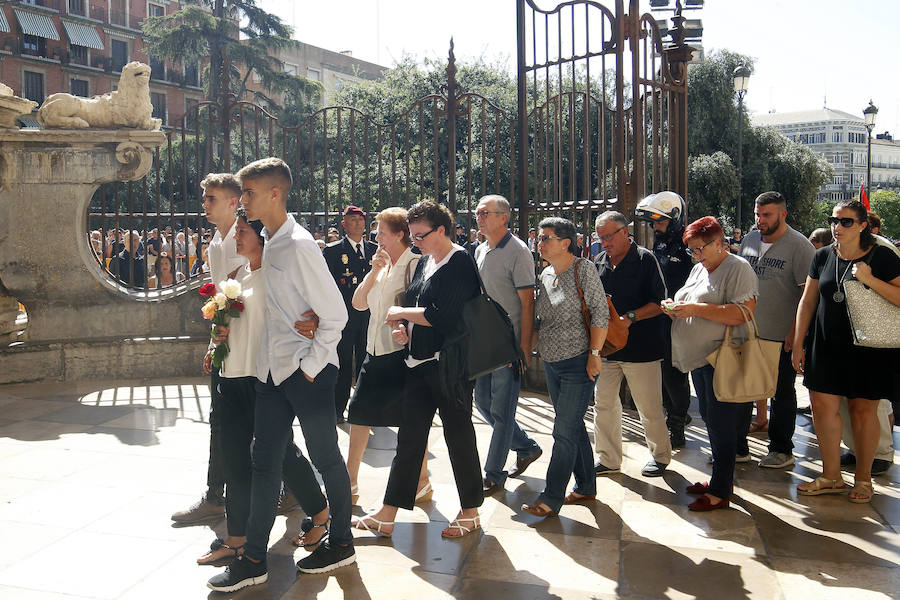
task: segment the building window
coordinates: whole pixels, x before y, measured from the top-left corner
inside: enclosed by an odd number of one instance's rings
[[[307,78],[314,81],[321,82],[321,74],[320,70],[311,68],[307,68]]]
[[[147,12],[149,17],[160,17],[165,16],[165,7],[157,4],[149,3]]]
[[[841,175],[835,175],[833,178],[833,184],[838,185],[844,184],[843,183],[843,176]]]
[[[196,63],[189,63],[184,66],[184,80],[185,84],[190,86],[199,87],[198,67],[197,67]]]
[[[45,98],[44,89],[44,77],[43,73],[27,71],[24,71],[23,86],[23,94],[25,98],[39,103],[43,102]]]
[[[833,133],[833,142],[841,142],[842,140],[842,133],[838,131],[834,132]]]
[[[89,95],[89,88],[88,81],[79,79],[72,78],[70,81],[70,93],[75,96],[88,97]]]
[[[128,63],[128,46],[127,42],[120,40],[110,39],[111,51],[112,69],[116,71],[121,71],[124,65]]]
[[[283,65],[283,71],[291,75],[296,76],[299,74],[299,66],[293,63],[285,62]]]
[[[45,57],[47,56],[46,46],[46,42],[45,38],[26,34],[22,36],[22,54]]]
[[[154,57],[150,57],[149,62],[151,69],[151,78],[155,80],[160,81],[165,80],[165,64],[163,60]]]
[[[199,99],[187,97],[184,100],[184,117],[183,121],[185,129],[192,129],[195,127],[197,119],[197,113],[196,108],[199,103]]]
[[[153,108],[152,117],[161,119],[163,125],[167,125],[166,95],[162,93],[151,92],[150,96]]]
[[[70,14],[82,16],[87,16],[85,11],[86,5],[85,0],[68,0],[68,13]]]
[[[70,45],[69,55],[71,63],[82,65],[88,65],[89,61],[88,48],[83,46],[73,45]]]

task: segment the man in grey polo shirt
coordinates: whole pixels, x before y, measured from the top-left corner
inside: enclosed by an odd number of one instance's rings
[[[488,294],[504,308],[509,315],[524,352],[526,361],[530,360],[528,344],[532,334],[534,315],[534,291],[535,278],[533,258],[526,244],[511,234],[508,228],[510,204],[503,196],[489,194],[480,200],[476,210],[477,225],[487,240],[475,248],[475,259]],[[515,420],[521,376],[514,365],[509,365],[476,379],[474,394],[476,406],[483,417],[492,426],[493,431],[485,465],[484,494],[489,495],[503,488],[506,478],[518,476],[543,453],[533,438],[529,438]],[[516,467],[509,473],[504,469],[509,450],[514,450],[517,455]]]
[[[769,453],[759,461],[759,467],[782,468],[794,464],[792,436],[794,432],[797,403],[795,388],[796,373],[791,365],[791,352],[793,344],[794,319],[815,249],[806,237],[789,226],[786,221],[787,213],[785,197],[778,192],[770,191],[759,195],[755,202],[755,215],[757,230],[749,232],[741,241],[739,255],[748,261],[759,278],[759,293],[755,314],[761,338],[776,341],[783,341],[783,349],[779,360],[777,386],[771,405],[769,421]],[[746,454],[746,435],[750,426],[748,410],[746,422],[741,424],[743,435],[738,441],[738,454]],[[804,340],[795,340],[801,345]]]

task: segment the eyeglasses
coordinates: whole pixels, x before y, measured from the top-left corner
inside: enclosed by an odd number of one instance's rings
[[[612,233],[604,235],[600,235],[599,238],[602,241],[607,242],[611,240],[616,234],[625,229],[627,228],[623,226],[618,229]]]
[[[537,236],[537,238],[540,243],[543,243],[551,239],[558,240],[563,239],[556,236],[546,235],[541,235]]]
[[[843,228],[849,228],[853,226],[856,222],[856,220],[850,217],[846,217],[840,218],[831,216],[826,219],[828,223],[832,228],[839,223]]]
[[[422,241],[429,235],[435,231],[437,227],[433,227],[432,229],[425,233],[420,235],[418,234],[414,234],[410,236],[412,240],[416,242],[420,242]]]
[[[475,214],[476,214],[476,217],[484,217],[490,214],[504,214],[498,211],[491,211],[483,209],[481,210],[477,210]]]
[[[687,255],[692,256],[699,256],[705,248],[717,240],[714,239],[699,247],[695,248],[685,248]]]

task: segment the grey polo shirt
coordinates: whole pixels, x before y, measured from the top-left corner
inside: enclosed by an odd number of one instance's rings
[[[493,249],[486,243],[479,244],[475,250],[475,259],[488,294],[506,310],[514,327],[517,339],[521,339],[521,318],[522,308],[518,290],[535,288],[535,270],[533,257],[526,244],[508,232]]]

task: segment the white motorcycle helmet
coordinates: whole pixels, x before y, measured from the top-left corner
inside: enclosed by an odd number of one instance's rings
[[[653,223],[665,218],[670,220],[676,230],[682,229],[684,225],[685,203],[680,195],[671,191],[664,191],[649,195],[639,202],[635,211],[635,218]]]

